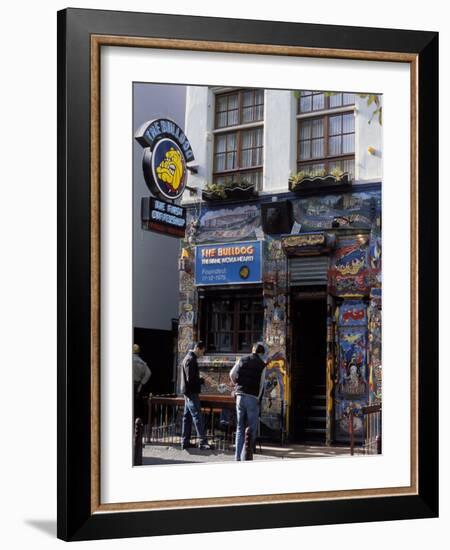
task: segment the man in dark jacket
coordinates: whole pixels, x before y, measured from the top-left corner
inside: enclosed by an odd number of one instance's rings
[[[187,354],[182,363],[181,391],[184,395],[185,403],[182,424],[182,441],[181,445],[182,449],[186,449],[191,446],[190,441],[192,426],[193,422],[196,430],[199,441],[199,448],[204,449],[211,449],[211,446],[208,444],[204,429],[199,396],[203,380],[199,375],[199,371],[197,358],[203,356],[205,347],[203,342],[197,342]]]
[[[230,378],[235,385],[236,405],[237,422],[235,459],[238,461],[245,460],[244,442],[246,425],[249,427],[250,435],[250,445],[252,446],[256,439],[259,414],[259,404],[264,388],[266,366],[263,357],[265,354],[265,349],[263,345],[258,343],[253,345],[252,354],[242,357],[235,365],[230,373]]]

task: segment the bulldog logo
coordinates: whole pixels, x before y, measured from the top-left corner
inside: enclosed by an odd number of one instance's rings
[[[188,177],[187,163],[193,162],[194,157],[190,143],[182,128],[172,120],[168,118],[159,118],[144,123],[135,134],[135,139],[144,149],[142,163],[144,179],[149,189],[153,195],[163,200],[168,199],[173,201],[179,199],[185,190]]]
[[[180,152],[172,147],[165,153],[164,158],[156,168],[156,171],[159,178],[170,187],[173,191],[177,191],[183,180],[184,172],[184,168],[182,156]]]

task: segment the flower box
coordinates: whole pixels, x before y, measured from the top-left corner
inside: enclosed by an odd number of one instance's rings
[[[351,181],[347,172],[338,178],[338,177],[329,174],[324,176],[307,176],[295,183],[291,178],[289,181],[289,190],[296,193],[300,193],[304,191],[321,190],[344,190],[351,187]]]

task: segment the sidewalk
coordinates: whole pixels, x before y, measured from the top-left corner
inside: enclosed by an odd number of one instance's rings
[[[179,444],[158,444],[146,444],[143,450],[143,465],[158,465],[171,464],[217,462],[226,462],[234,460],[234,449],[225,450],[202,450],[194,447],[187,450],[181,450]],[[333,447],[295,444],[282,446],[265,444],[260,447],[257,445],[257,451],[254,455],[254,460],[273,460],[303,458],[314,458],[325,457],[350,456],[350,447]],[[359,455],[360,451],[355,448],[355,455]]]

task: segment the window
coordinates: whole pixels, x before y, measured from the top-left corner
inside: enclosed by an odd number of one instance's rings
[[[201,310],[202,314],[201,326],[202,338],[205,342],[207,353],[249,353],[253,343],[262,340],[263,324],[263,303],[261,294],[251,293],[235,292],[227,295],[223,293],[209,293],[204,296]]]
[[[347,173],[353,178],[354,173],[355,151],[355,128],[353,107],[355,102],[355,94],[301,91],[298,100],[298,171],[304,171],[312,175],[328,174],[336,167]]]
[[[240,90],[216,96],[215,129],[213,174],[214,182],[228,184],[246,182],[253,184],[260,188],[262,183],[263,153],[263,130],[264,90]]]

